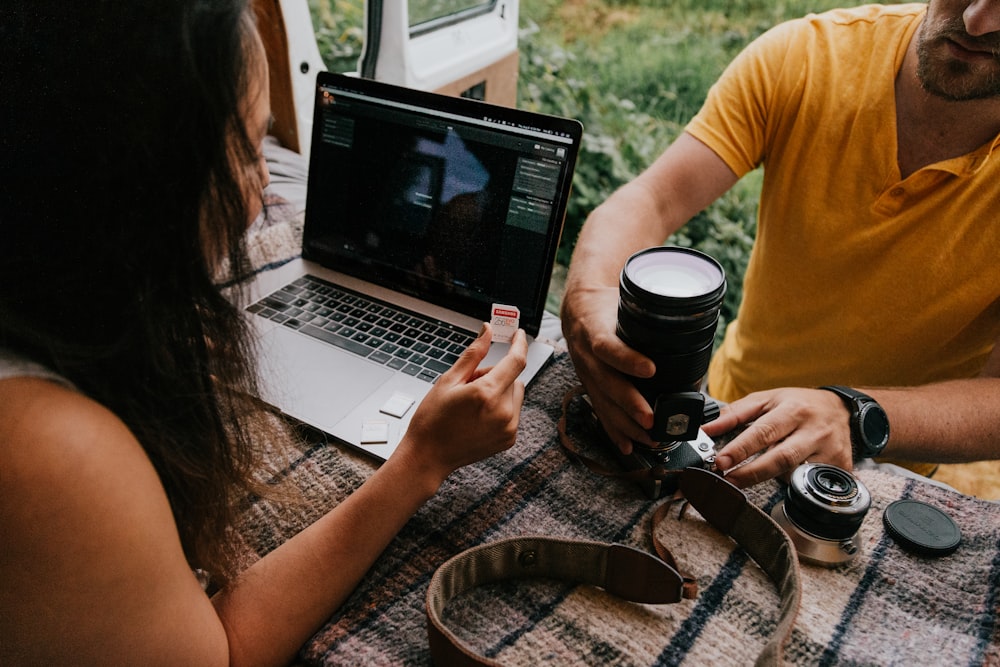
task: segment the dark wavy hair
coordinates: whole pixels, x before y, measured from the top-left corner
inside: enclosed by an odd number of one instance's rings
[[[224,578],[232,572],[224,539],[234,520],[234,494],[251,488],[255,458],[249,426],[255,377],[246,322],[218,288],[217,258],[206,256],[205,245],[220,250],[234,280],[247,265],[244,238],[249,213],[241,187],[242,173],[257,157],[242,120],[251,61],[252,15],[245,0],[100,1],[6,0],[0,10],[0,115],[5,125],[0,136],[0,345],[53,368],[121,418],[145,448],[165,487],[189,561]]]

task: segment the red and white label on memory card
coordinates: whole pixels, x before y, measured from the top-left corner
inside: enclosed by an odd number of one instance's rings
[[[512,339],[519,327],[520,309],[515,306],[499,304],[494,303],[492,307],[492,316],[490,322],[493,333],[492,342],[509,343]]]

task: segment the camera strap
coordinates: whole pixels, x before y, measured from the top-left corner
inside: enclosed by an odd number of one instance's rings
[[[635,482],[650,480],[662,480],[680,473],[680,470],[669,470],[662,466],[655,466],[649,469],[625,471],[618,469],[609,468],[598,461],[585,455],[568,434],[567,427],[569,408],[574,399],[585,396],[586,391],[582,385],[577,385],[565,393],[562,403],[561,415],[557,428],[562,446],[570,458],[582,464],[594,473],[605,477],[622,479]]]
[[[659,557],[625,545],[535,536],[516,537],[487,543],[459,553],[440,566],[433,575],[427,593],[428,635],[432,659],[439,667],[497,665],[501,663],[474,652],[442,622],[442,614],[449,601],[472,588],[509,579],[539,577],[597,586],[626,600],[646,604],[674,603],[697,596],[696,580],[681,573],[669,549],[657,536],[657,528],[677,501],[683,502],[678,521],[690,503],[711,526],[735,540],[775,584],[780,598],[780,615],[775,630],[754,664],[775,665],[782,663],[783,649],[790,636],[800,604],[801,592],[799,565],[791,540],[772,518],[748,500],[741,490],[715,473],[700,468],[689,468],[670,472],[678,476],[678,494],[661,504],[652,515],[650,532],[652,545]],[[559,434],[565,435],[565,406],[583,390],[574,390],[565,401]]]

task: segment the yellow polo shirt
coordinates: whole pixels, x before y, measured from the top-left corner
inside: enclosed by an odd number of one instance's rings
[[[686,130],[714,150],[739,176],[765,165],[757,237],[745,278],[743,303],[710,367],[709,392],[728,402],[753,391],[783,386],[899,386],[978,375],[1000,333],[1000,155],[995,155],[1000,136],[970,154],[928,166],[901,181],[896,158],[894,79],[925,10],[925,4],[861,7],[805,17],[775,27],[735,58]]]

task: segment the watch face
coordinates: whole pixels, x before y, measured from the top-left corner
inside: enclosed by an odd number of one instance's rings
[[[872,450],[874,454],[880,453],[887,442],[889,434],[889,423],[885,412],[879,405],[870,403],[863,408],[859,417],[866,448]]]

